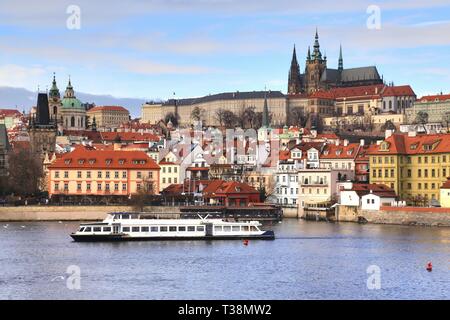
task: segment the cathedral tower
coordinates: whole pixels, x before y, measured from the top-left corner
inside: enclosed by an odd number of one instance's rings
[[[308,49],[308,54],[306,62],[305,75],[305,88],[308,94],[309,93],[316,91],[322,88],[321,85],[321,79],[322,75],[326,68],[326,58],[323,58],[320,49],[319,38],[317,28],[316,30],[313,54],[311,56],[310,49]]]
[[[293,54],[288,79],[288,93],[289,95],[301,93],[302,91],[302,86],[301,81],[300,70],[299,65],[297,61],[295,45],[294,44]]]

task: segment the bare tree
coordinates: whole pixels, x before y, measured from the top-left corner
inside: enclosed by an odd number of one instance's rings
[[[170,120],[174,126],[175,127],[177,127],[179,124],[179,115],[174,113],[175,112],[170,112],[165,115],[164,120],[165,124],[167,124]]]
[[[38,154],[32,153],[31,151],[23,149],[19,149],[11,152],[9,158],[8,190],[18,195],[25,195],[23,196],[32,195],[38,193],[40,184],[44,175],[42,163]]]
[[[200,121],[204,118],[205,112],[205,110],[197,106],[191,112],[191,119],[195,121]]]
[[[426,131],[425,123],[426,124],[427,124],[429,119],[429,114],[423,111],[419,111],[416,116],[415,121],[417,124],[421,124],[422,125],[424,130]]]
[[[232,111],[228,110],[224,110],[223,115],[223,123],[225,127],[230,128],[231,128],[238,124],[238,118]]]
[[[151,201],[153,197],[156,193],[156,185],[154,180],[147,178],[143,178],[139,183],[140,187],[137,191],[136,193],[131,196],[131,203],[133,207],[133,210],[142,212],[143,211],[145,206]]]
[[[303,127],[306,125],[307,117],[306,115],[303,107],[294,107],[289,111],[288,124],[290,125]]]

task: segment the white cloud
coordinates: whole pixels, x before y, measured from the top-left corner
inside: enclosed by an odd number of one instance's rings
[[[21,87],[31,88],[34,87],[37,89],[36,84],[41,80],[43,76],[47,74],[47,69],[37,66],[28,67],[12,64],[7,64],[5,65],[0,65],[0,86]],[[42,90],[46,90],[43,86]]]

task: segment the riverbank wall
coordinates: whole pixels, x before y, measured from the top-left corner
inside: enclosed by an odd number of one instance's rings
[[[432,226],[437,226],[450,227],[450,208],[438,208],[416,207],[396,207],[384,206],[380,207],[380,210],[362,210],[358,207],[344,206],[337,206],[336,213],[336,217],[337,221],[356,222],[363,222],[379,224],[409,225]]]
[[[128,206],[45,206],[40,206],[0,207],[0,221],[92,221],[103,220],[109,212],[126,212],[135,211],[132,207]],[[144,212],[152,212],[155,218],[179,218],[180,214],[180,207],[150,206],[144,208]]]

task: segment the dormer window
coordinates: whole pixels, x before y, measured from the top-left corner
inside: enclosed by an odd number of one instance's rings
[[[347,155],[351,155],[353,153],[353,149],[351,149],[347,151]]]
[[[91,164],[91,165],[95,163],[96,162],[95,159],[89,159],[89,164]]]
[[[79,159],[78,162],[80,164],[84,164],[85,160],[83,159]]]
[[[411,150],[416,150],[418,146],[418,145],[416,142],[414,145],[413,143],[410,147]]]
[[[123,165],[125,161],[124,159],[119,159],[118,163],[121,165]]]
[[[423,150],[425,151],[429,151],[433,150],[433,145],[429,144],[424,144],[423,146]]]
[[[389,143],[384,141],[384,142],[381,143],[380,148],[381,150],[385,151],[389,151],[389,147],[390,145]]]
[[[338,150],[336,150],[336,155],[340,155],[342,152],[342,150],[340,149]]]
[[[323,153],[325,154],[323,155],[328,155],[329,153],[328,149],[327,151],[326,149]]]
[[[112,159],[106,159],[105,163],[106,161],[106,165],[110,165],[112,161]]]
[[[70,164],[71,163],[71,159],[67,159],[63,162],[66,164]]]

